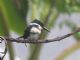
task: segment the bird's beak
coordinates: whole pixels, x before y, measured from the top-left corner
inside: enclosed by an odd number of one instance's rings
[[[51,32],[45,27],[43,27],[43,29],[49,32]]]

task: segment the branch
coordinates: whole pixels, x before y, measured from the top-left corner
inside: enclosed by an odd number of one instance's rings
[[[18,39],[17,37],[17,39],[5,37],[0,37],[0,41],[1,39],[0,44],[3,40],[5,43],[5,48],[4,52],[0,52],[4,54],[1,58],[0,56],[0,60],[4,60],[3,59],[5,56],[7,52],[7,41],[13,42],[24,43],[31,43],[35,44],[42,43],[47,43],[52,42],[59,41],[68,37],[75,34],[75,33],[80,32],[80,28],[76,30],[72,33],[67,34],[63,36],[54,38],[55,39],[43,40],[34,40],[22,39]]]
[[[5,47],[5,48],[3,52],[0,52],[0,53],[4,54],[1,58],[0,56],[0,60],[4,60],[3,59],[5,56],[7,52],[7,40],[5,38],[1,38],[1,43],[4,39]]]
[[[18,39],[5,37],[6,40],[12,42],[25,43],[31,43],[35,44],[42,43],[47,43],[52,42],[59,41],[73,35],[78,32],[80,32],[80,28],[79,28],[72,33],[67,34],[63,36],[54,38],[52,39],[40,40],[34,40],[22,39]],[[0,37],[1,39],[3,38],[1,37]]]

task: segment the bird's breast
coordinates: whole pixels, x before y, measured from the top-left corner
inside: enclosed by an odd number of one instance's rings
[[[35,33],[31,33],[29,37],[30,40],[38,40],[39,34]]]
[[[35,27],[32,27],[30,32],[35,34],[36,33],[40,34],[41,32],[41,30]]]

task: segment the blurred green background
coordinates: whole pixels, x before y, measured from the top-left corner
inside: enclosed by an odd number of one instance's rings
[[[64,26],[69,27],[67,28],[71,31],[69,32],[73,32],[76,28],[77,30],[77,28],[79,24],[78,24],[74,22],[73,22],[70,17],[73,15],[75,15],[74,12],[75,13],[79,13],[78,14],[80,18],[80,0],[0,0],[0,36],[4,36],[11,37],[12,33],[12,32],[18,34],[16,35],[21,36],[24,32],[25,29],[29,22],[35,19],[38,19],[42,21],[46,27],[50,30],[55,29],[55,25],[56,26],[60,28],[57,30],[61,30],[63,27]],[[64,49],[66,50],[64,50],[59,54],[57,54],[59,55],[55,57],[56,59],[54,60],[63,60],[68,56],[76,51],[80,48],[80,42],[79,44],[80,37],[80,33],[78,33],[73,36],[75,39],[76,43],[75,43],[71,46],[67,46],[69,47]],[[40,56],[40,53],[43,48],[42,49],[43,45],[43,44],[34,45],[30,44],[30,46],[26,49],[29,49],[28,53],[25,54],[29,55],[28,58],[25,56],[24,55],[25,59],[26,60],[39,60]],[[16,54],[14,49],[16,49],[12,46],[15,46],[10,42],[8,42],[8,51],[9,57],[7,57],[11,60],[15,60]],[[40,39],[44,39],[48,37],[48,33],[44,31],[40,37]],[[60,18],[64,18],[63,20],[59,22],[59,24],[56,23],[59,17],[60,15],[61,17],[61,13],[63,17]],[[68,16],[68,18],[69,18],[71,19],[64,19],[67,18],[63,16]],[[77,14],[76,15],[75,22],[76,20],[77,22],[76,18],[77,20]],[[22,52],[18,52],[20,53],[24,52],[24,49]],[[79,20],[80,20],[79,18],[78,20],[79,21],[78,23],[80,22]],[[66,52],[63,51],[67,50],[66,51]],[[63,34],[65,33],[60,33]],[[53,46],[55,47],[54,44]],[[44,58],[46,58],[45,56]]]

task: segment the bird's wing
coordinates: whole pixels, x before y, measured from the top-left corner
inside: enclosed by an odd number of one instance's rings
[[[30,34],[30,27],[27,27],[24,32],[23,37],[24,39],[28,38],[28,37]]]

